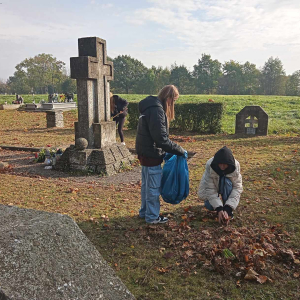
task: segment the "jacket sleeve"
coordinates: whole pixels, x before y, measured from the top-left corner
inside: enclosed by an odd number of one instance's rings
[[[164,109],[157,108],[159,109],[152,110],[148,120],[149,131],[152,138],[156,144],[157,147],[162,149],[166,152],[182,156],[184,155],[184,149],[180,146],[170,140],[168,136],[167,129],[167,125],[165,121],[165,114],[163,110]]]
[[[215,186],[213,179],[210,172],[210,166],[212,159],[209,159],[206,164],[205,171],[201,179],[198,191],[198,195],[200,199],[204,201],[208,200],[211,205],[212,205],[214,209],[221,206],[223,207],[223,204],[221,200],[218,196],[218,190],[217,186]]]
[[[121,106],[120,104],[121,108],[121,111],[125,111],[124,110],[128,105],[128,101],[120,97],[119,99]]]
[[[235,161],[236,167],[236,176],[232,177],[231,179],[233,187],[232,191],[227,201],[226,200],[226,205],[229,205],[234,211],[238,205],[240,200],[240,196],[243,191],[242,181],[242,177],[240,173],[240,165],[238,161],[237,160]]]

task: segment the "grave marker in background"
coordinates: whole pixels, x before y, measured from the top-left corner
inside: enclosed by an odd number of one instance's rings
[[[235,134],[258,135],[267,135],[268,133],[268,116],[266,112],[259,106],[245,106],[236,116],[236,121]]]

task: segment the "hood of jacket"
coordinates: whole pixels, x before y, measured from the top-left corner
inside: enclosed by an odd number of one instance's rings
[[[231,150],[225,146],[224,147],[217,151],[215,155],[211,164],[211,168],[220,176],[221,176],[232,173],[234,172],[236,168],[235,164],[235,160]],[[218,164],[228,164],[228,167],[223,171],[219,168]]]
[[[146,110],[151,107],[161,107],[163,109],[162,103],[161,102],[157,97],[153,96],[149,96],[139,102],[139,111],[141,114]]]

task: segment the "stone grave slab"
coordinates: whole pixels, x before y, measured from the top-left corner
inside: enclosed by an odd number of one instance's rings
[[[28,103],[26,104],[25,105],[25,110],[27,111],[31,111],[38,110],[41,106],[41,104],[39,103]]]
[[[13,110],[18,109],[22,106],[24,105],[22,104],[0,104],[0,110]]]
[[[56,103],[52,102],[53,103],[42,103],[40,108],[38,109],[42,111],[57,110],[72,110],[77,108],[77,106],[76,102],[57,103]]]
[[[115,300],[135,299],[125,286],[73,220],[65,215],[15,207],[11,206],[0,205],[0,300],[40,300],[44,299],[51,300],[94,300],[98,299]]]

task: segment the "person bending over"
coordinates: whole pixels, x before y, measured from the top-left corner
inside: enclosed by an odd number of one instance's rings
[[[110,100],[111,116],[116,123],[116,125],[118,129],[119,137],[120,135],[121,144],[125,145],[124,137],[123,133],[123,129],[125,121],[125,118],[128,112],[128,107],[127,109],[128,104],[127,100],[126,100],[122,98],[117,95],[112,95],[114,94],[110,93]]]
[[[203,200],[206,208],[211,211],[217,211],[218,215],[218,220],[220,224],[228,224],[229,220],[233,218],[233,210],[235,210],[239,204],[240,196],[243,190],[242,183],[242,177],[240,171],[240,164],[234,157],[231,150],[225,146],[217,151],[215,155],[207,161],[205,171],[200,182],[198,193],[199,198]]]

